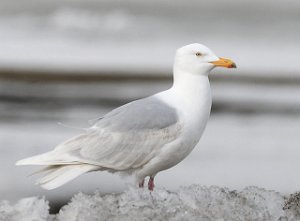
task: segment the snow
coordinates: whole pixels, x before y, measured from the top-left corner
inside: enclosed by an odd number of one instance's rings
[[[46,198],[35,197],[31,197],[29,198],[25,198],[18,201],[15,205],[11,205],[6,201],[4,201],[0,202],[0,220],[3,221],[36,221],[46,221],[49,216],[49,207],[48,202],[44,199]]]
[[[102,194],[98,191],[91,195],[80,193],[76,194],[71,200],[70,203],[62,207],[58,214],[52,216],[48,212],[49,207],[47,201],[43,198],[37,197],[25,198],[18,201],[14,206],[5,201],[0,202],[0,220],[18,220],[25,221],[29,220],[46,221],[54,220],[59,221],[80,221],[121,220],[125,221],[144,220],[230,220],[296,220],[300,218],[299,199],[299,192],[285,197],[280,193],[253,186],[247,187],[240,191],[232,190],[226,188],[214,186],[202,186],[194,184],[186,187],[181,187],[175,191],[170,191],[162,188],[158,188],[151,192],[145,189],[139,189],[131,187],[122,193],[116,194]]]

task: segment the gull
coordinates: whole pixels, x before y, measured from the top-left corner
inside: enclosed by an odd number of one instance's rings
[[[173,84],[169,89],[145,98],[128,103],[113,110],[97,120],[94,125],[89,128],[83,133],[60,144],[51,151],[18,161],[16,165],[40,165],[45,166],[41,171],[45,175],[36,182],[45,189],[54,189],[66,183],[87,172],[98,171],[118,172],[128,174],[134,174],[139,187],[144,187],[144,179],[149,176],[148,188],[151,192],[154,188],[154,178],[158,172],[171,168],[183,160],[192,151],[199,141],[208,121],[211,109],[212,99],[208,75],[213,68],[217,67],[236,68],[235,63],[228,59],[217,57],[214,52],[202,44],[194,43],[179,48],[176,52],[173,69]]]

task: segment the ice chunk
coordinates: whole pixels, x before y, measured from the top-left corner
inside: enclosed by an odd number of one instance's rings
[[[122,220],[126,221],[139,220],[284,220],[286,217],[283,209],[284,203],[283,196],[277,192],[269,191],[255,187],[248,187],[241,191],[231,191],[226,188],[214,187],[205,187],[197,185],[193,185],[189,187],[181,187],[177,192],[172,192],[162,189],[157,189],[151,193],[147,190],[135,189],[130,189],[123,193],[119,194],[102,195],[98,191],[93,195],[77,194],[68,205],[64,206],[57,216],[57,220],[61,221],[66,220],[89,221],[104,220]]]
[[[124,221],[147,220],[197,221],[224,220],[236,221],[241,220],[265,220],[270,221],[299,220],[300,216],[300,193],[295,193],[286,198],[276,191],[271,191],[256,187],[248,187],[240,191],[232,190],[225,188],[213,186],[209,187],[197,185],[182,187],[175,191],[169,191],[164,189],[158,188],[151,192],[146,189],[141,189],[131,188],[122,193],[116,194],[108,194],[102,195],[98,190],[94,195],[89,195],[81,193],[75,195],[69,204],[64,206],[57,215],[49,215],[49,206],[47,201],[43,198],[32,197],[23,199],[12,205],[5,201],[0,202],[0,221],[97,221],[107,220],[114,221],[120,220]]]
[[[11,205],[6,201],[1,201],[0,204],[0,220],[3,221],[46,221],[50,218],[49,213],[49,206],[47,201],[45,201],[44,197],[42,198],[35,197],[31,197],[29,198],[25,198],[18,201],[15,205]]]

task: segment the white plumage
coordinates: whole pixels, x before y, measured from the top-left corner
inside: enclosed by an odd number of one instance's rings
[[[52,151],[18,161],[16,165],[43,165],[47,167],[40,171],[46,174],[38,182],[43,188],[50,189],[56,188],[85,173],[92,171],[101,171],[134,173],[141,188],[143,186],[145,177],[150,176],[148,187],[152,191],[154,187],[154,177],[158,172],[169,168],[177,164],[187,156],[197,144],[205,128],[211,110],[211,95],[208,74],[215,66],[235,67],[234,63],[227,59],[219,58],[208,48],[200,44],[191,44],[177,50],[173,69],[174,81],[173,86],[169,89],[149,97],[126,104],[110,112],[100,119],[90,128],[85,132],[60,144]]]

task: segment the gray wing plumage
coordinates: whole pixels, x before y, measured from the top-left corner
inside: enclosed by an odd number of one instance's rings
[[[143,165],[156,156],[163,146],[171,142],[177,138],[180,132],[180,124],[176,110],[158,99],[153,97],[139,100],[129,103],[110,112],[102,118],[85,134],[80,135],[58,146],[54,152],[60,152],[68,155],[74,161],[98,165],[102,167],[114,170],[125,170],[137,168]]]
[[[101,120],[96,123],[96,126],[102,127],[110,127],[110,129],[121,131],[136,130],[158,129],[162,129],[170,126],[177,123],[178,118],[177,115],[176,110],[158,99],[153,97],[149,97],[149,98],[138,100],[127,104],[115,109],[104,116]]]

